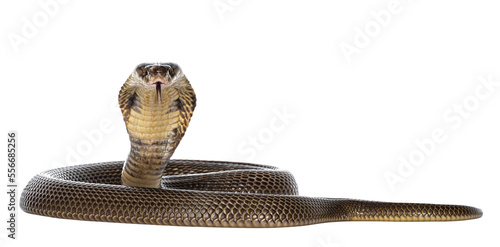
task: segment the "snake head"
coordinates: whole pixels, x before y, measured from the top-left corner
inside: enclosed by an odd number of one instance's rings
[[[138,65],[122,86],[119,95],[119,105],[126,123],[127,123],[132,109],[139,110],[148,101],[156,103],[165,104],[180,107],[187,111],[186,116],[191,115],[196,103],[196,99],[194,91],[181,69],[176,63],[143,63]],[[179,100],[183,100],[181,105],[178,104]]]
[[[136,78],[139,79],[140,83],[146,86],[157,86],[159,85],[167,87],[172,85],[184,77],[184,75],[181,69],[177,64],[173,63],[142,63],[137,66],[134,73]]]
[[[178,65],[174,63],[142,63],[137,66],[131,77],[135,79],[136,83],[142,86],[153,88],[154,86],[156,89],[156,96],[155,101],[161,104],[162,88],[170,87],[175,84],[179,81],[186,78]]]

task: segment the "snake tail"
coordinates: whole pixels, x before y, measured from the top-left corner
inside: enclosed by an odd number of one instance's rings
[[[349,209],[345,214],[348,220],[353,221],[453,221],[474,219],[482,217],[483,211],[474,207],[459,205],[428,204],[420,203],[401,203],[383,202],[359,200],[349,200],[345,203],[345,207]]]

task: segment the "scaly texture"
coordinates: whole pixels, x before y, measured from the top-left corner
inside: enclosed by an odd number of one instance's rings
[[[216,161],[169,160],[183,136],[191,118],[196,102],[194,91],[177,64],[140,64],[120,90],[119,101],[131,143],[130,153],[126,161],[90,164],[56,169],[37,174],[28,184],[21,195],[21,207],[25,212],[60,218],[114,222],[189,226],[269,227],[295,226],[337,221],[441,221],[474,219],[482,216],[482,211],[472,206],[378,202],[349,199],[315,198],[298,196],[298,189],[292,174],[274,167],[254,164]]]

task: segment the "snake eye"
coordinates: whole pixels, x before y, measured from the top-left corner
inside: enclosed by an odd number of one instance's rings
[[[169,73],[172,78],[180,76],[178,75],[183,73],[182,72],[180,68],[177,64],[173,63],[169,63],[168,65],[169,65],[171,69],[170,68]]]
[[[144,78],[147,74],[146,64],[141,64],[136,67],[136,72],[140,77]]]
[[[175,70],[174,72],[174,69],[170,67],[169,68],[168,72],[171,78],[173,78],[175,76],[176,72]]]

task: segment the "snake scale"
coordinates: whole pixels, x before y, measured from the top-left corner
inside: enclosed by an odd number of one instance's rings
[[[138,66],[123,85],[119,94],[119,102],[132,148],[126,161],[89,164],[54,169],[38,174],[28,183],[21,196],[21,207],[25,212],[53,217],[82,220],[187,226],[254,227],[275,227],[296,226],[338,221],[442,221],[474,219],[483,216],[480,209],[468,206],[408,203],[395,203],[333,198],[316,198],[299,196],[297,186],[291,173],[270,166],[231,162],[170,159],[188,126],[196,104],[196,97],[193,89],[178,65],[173,63],[145,63]]]

